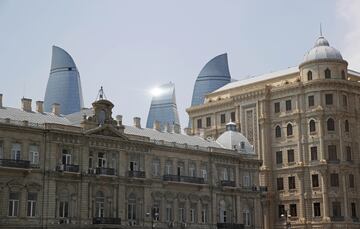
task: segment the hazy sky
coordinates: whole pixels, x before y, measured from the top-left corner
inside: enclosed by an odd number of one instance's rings
[[[330,44],[340,50],[352,69],[360,71],[360,1],[354,0],[332,1],[333,0],[284,1],[196,0],[144,0],[112,1],[108,0],[96,1],[32,1],[0,0],[0,93],[4,94],[3,102],[4,106],[20,107],[20,98],[27,97],[35,100],[43,100],[51,62],[51,45],[61,46],[72,55],[80,72],[85,106],[90,107],[96,96],[100,86],[104,86],[105,94],[115,105],[114,114],[123,114],[125,124],[130,124],[134,116],[142,117],[142,126],[145,125],[151,99],[149,89],[170,81],[175,82],[178,108],[183,129],[187,124],[187,116],[185,109],[190,105],[194,82],[201,68],[213,57],[224,52],[228,52],[230,72],[233,78],[239,79],[298,65],[306,51],[310,49],[319,34],[319,22],[323,23],[323,32]]]

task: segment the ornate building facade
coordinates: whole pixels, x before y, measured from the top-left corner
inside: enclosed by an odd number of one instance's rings
[[[360,210],[359,141],[358,134],[360,123],[358,116],[360,109],[360,73],[347,69],[347,63],[342,57],[339,51],[332,47],[324,37],[320,36],[311,50],[307,52],[302,63],[297,67],[234,82],[226,85],[207,96],[203,105],[193,106],[187,110],[192,124],[191,134],[217,138],[225,129],[225,123],[232,120],[253,145],[263,163],[260,172],[260,184],[268,186],[269,190],[266,205],[269,211],[264,213],[265,228],[283,228],[287,224],[294,228],[360,228],[358,216]]]
[[[155,122],[154,129],[141,128],[139,118],[134,118],[134,126],[123,126],[121,116],[112,117],[113,103],[102,98],[93,103],[93,107],[68,116],[61,115],[57,104],[53,105],[51,114],[43,111],[43,102],[36,101],[36,110],[32,110],[31,99],[22,98],[22,109],[3,106],[1,94],[0,103],[0,228],[169,228],[263,228],[261,199],[266,193],[266,189],[259,186],[258,172],[261,162],[244,136],[237,132],[234,124],[230,123],[227,132],[217,141],[204,140],[198,137],[179,134],[172,130],[160,131],[160,124]]]

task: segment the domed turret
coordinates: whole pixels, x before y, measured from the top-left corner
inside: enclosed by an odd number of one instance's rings
[[[321,60],[338,60],[342,61],[343,59],[341,53],[336,49],[330,46],[329,42],[322,36],[320,36],[316,41],[314,46],[311,50],[306,53],[303,60],[303,64],[307,62]]]

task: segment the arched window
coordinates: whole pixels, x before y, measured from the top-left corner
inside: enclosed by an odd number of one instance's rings
[[[280,126],[276,126],[275,131],[275,135],[277,138],[281,137],[281,130]]]
[[[128,212],[127,210],[128,216],[128,220],[131,225],[135,225],[136,223],[136,195],[133,193],[132,192],[129,196],[128,201]]]
[[[342,69],[341,74],[342,79],[346,79],[346,75],[344,69],[343,71]]]
[[[247,209],[243,211],[243,224],[246,226],[250,226],[251,224],[251,215],[249,210]]]
[[[312,79],[312,71],[308,71],[307,76],[308,81],[311,81]]]
[[[335,123],[333,119],[331,118],[330,117],[327,121],[327,130],[330,131],[334,131],[335,129]]]
[[[348,120],[345,120],[345,132],[349,132],[349,127],[350,129],[349,124]]]
[[[103,193],[104,192],[99,191],[96,193],[95,206],[95,217],[98,217],[103,218],[105,215],[104,208],[105,210],[105,197]]]
[[[326,79],[330,79],[331,77],[331,73],[330,69],[327,68],[325,71],[325,77]]]
[[[310,132],[315,132],[316,131],[316,127],[314,119],[313,121],[312,119],[309,123],[309,128]]]
[[[287,136],[292,136],[293,134],[293,128],[291,124],[289,123],[287,126]]]

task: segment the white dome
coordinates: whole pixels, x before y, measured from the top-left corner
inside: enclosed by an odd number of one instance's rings
[[[328,59],[333,60],[343,60],[341,53],[336,49],[330,46],[329,43],[324,37],[320,36],[315,43],[314,47],[304,55],[303,63],[316,60],[324,60]]]
[[[235,150],[239,151],[240,153],[249,154],[255,154],[253,147],[245,136],[239,132],[236,131],[236,127],[235,123],[228,123],[227,126],[227,131],[220,135],[216,141],[219,144],[226,149]]]

